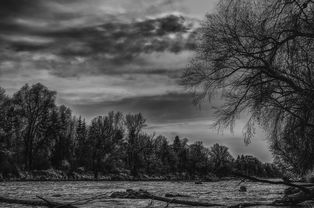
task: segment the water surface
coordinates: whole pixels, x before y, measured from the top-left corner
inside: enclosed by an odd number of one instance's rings
[[[37,199],[36,196],[41,196],[53,201],[64,202],[71,202],[115,191],[123,191],[127,189],[144,189],[155,195],[164,196],[165,193],[171,192],[189,195],[190,197],[180,199],[188,200],[203,201],[213,203],[218,203],[231,205],[241,202],[270,202],[281,197],[285,187],[280,185],[271,185],[259,183],[247,182],[241,184],[247,186],[247,192],[239,192],[239,181],[206,182],[202,184],[196,184],[193,182],[113,182],[109,181],[97,182],[89,182],[4,182],[0,183],[0,196],[23,199]],[[148,200],[126,199],[115,199],[103,198],[78,207],[98,208],[103,207],[122,208],[126,207],[133,208],[147,207],[150,203],[150,207],[165,207],[166,203]],[[23,208],[28,206],[18,205],[14,205],[0,204],[0,207],[7,208]],[[186,207],[181,205],[171,205],[168,207]]]

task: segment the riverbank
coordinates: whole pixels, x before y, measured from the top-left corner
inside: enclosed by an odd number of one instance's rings
[[[231,177],[227,177],[219,178],[213,174],[209,174],[205,176],[190,175],[183,173],[172,174],[162,175],[154,175],[140,174],[137,176],[133,176],[127,173],[105,174],[99,174],[97,178],[95,178],[93,172],[72,172],[70,173],[66,171],[51,169],[46,170],[21,171],[15,174],[10,174],[4,178],[2,174],[0,174],[0,181],[8,182],[13,181],[195,181],[210,182],[214,182],[222,180],[231,180],[235,178]]]

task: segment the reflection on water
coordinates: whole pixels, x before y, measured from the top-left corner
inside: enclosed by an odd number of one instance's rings
[[[285,187],[283,186],[246,182],[241,184],[247,186],[247,192],[239,192],[239,181],[222,181],[220,182],[209,182],[201,184],[196,184],[193,182],[20,182],[0,183],[0,196],[24,199],[36,199],[36,195],[59,202],[69,202],[82,199],[109,192],[116,191],[123,191],[126,189],[144,189],[156,195],[164,196],[165,193],[170,192],[179,193],[192,196],[184,200],[190,200],[205,201],[213,203],[232,204],[242,202],[269,202],[281,197]],[[130,207],[147,207],[151,202],[150,200],[118,199],[102,199],[80,206],[93,208],[104,207],[113,207],[117,208]],[[17,205],[10,205],[0,204],[0,207],[9,208],[16,207],[21,208],[27,206]],[[155,202],[149,207],[164,207],[166,203],[160,202]],[[180,205],[172,205],[168,207],[185,207]]]

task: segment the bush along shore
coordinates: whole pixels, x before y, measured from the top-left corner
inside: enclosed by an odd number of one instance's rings
[[[234,170],[241,173],[252,175],[259,173],[257,176],[265,178],[269,178],[282,177],[274,165],[266,163],[265,164],[260,162],[255,158],[251,156],[246,156],[242,155],[237,157],[237,159],[227,163],[219,168],[215,169],[208,169],[203,172],[188,172],[184,171],[178,172],[170,171],[161,173],[159,172],[152,174],[142,169],[134,175],[130,169],[122,169],[122,168],[109,171],[104,169],[96,171],[92,169],[86,170],[85,167],[77,167],[75,168],[71,167],[71,163],[67,161],[63,161],[60,170],[52,167],[44,169],[30,170],[26,170],[22,168],[15,162],[14,153],[7,151],[0,151],[0,181],[185,181],[206,182],[213,182],[223,180],[230,180],[235,178],[232,172]],[[216,148],[220,147],[217,143]]]
[[[243,173],[264,178],[274,178],[282,177],[274,165],[260,162],[255,158],[251,156],[240,156],[235,160],[230,161],[215,169],[208,168],[202,172],[171,171],[151,173],[142,168],[134,176],[132,170],[124,168],[116,169],[110,171],[103,169],[96,171],[92,169],[85,169],[85,167],[79,167],[73,168],[69,162],[65,161],[62,162],[61,169],[57,169],[52,167],[42,169],[26,170],[22,168],[15,162],[14,153],[7,151],[0,151],[0,181],[183,181],[210,182],[233,179],[232,170]],[[220,147],[217,143],[216,148]]]

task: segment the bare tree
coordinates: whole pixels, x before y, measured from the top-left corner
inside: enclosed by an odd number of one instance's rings
[[[116,157],[119,151],[119,145],[121,145],[122,140],[124,136],[123,121],[123,115],[119,112],[115,113],[110,111],[107,116],[100,116],[93,119],[89,131],[89,139],[93,150],[92,157],[92,166],[94,173],[94,177],[97,178],[100,171],[103,171],[103,167],[106,165],[109,166],[110,161],[115,157]]]
[[[55,100],[56,92],[48,90],[48,88],[39,83],[35,84],[30,87],[27,85],[23,86],[18,92],[14,94],[13,99],[15,114],[21,118],[19,119],[23,126],[24,151],[25,167],[28,170],[32,169],[33,162],[34,148],[35,144],[40,137],[41,132],[41,128],[47,121],[49,113],[55,106]]]
[[[127,139],[127,146],[128,162],[131,172],[132,176],[137,176],[138,172],[139,155],[138,155],[143,149],[140,144],[140,140],[142,139],[143,135],[140,134],[142,130],[146,125],[146,121],[142,115],[141,113],[137,114],[133,114],[135,115],[130,114],[126,115],[125,119],[125,123],[127,130],[128,134]]]
[[[230,153],[229,152],[228,147],[222,145],[216,144],[214,144],[210,149],[209,153],[211,162],[213,167],[212,167],[214,172],[219,175],[227,174],[229,173],[228,170],[230,163],[234,160]]]
[[[250,117],[246,126],[245,141],[249,142],[254,133],[254,126],[258,124],[264,127],[269,133],[270,137],[276,138],[282,135],[288,122],[292,119],[296,119],[302,128],[314,128],[314,119],[313,115],[314,105],[313,97],[314,93],[313,73],[314,55],[314,1],[308,0],[280,0],[276,1],[262,0],[222,0],[218,6],[217,13],[207,16],[202,25],[200,41],[195,59],[191,63],[182,76],[182,84],[195,91],[196,101],[207,97],[211,99],[218,94],[223,94],[224,104],[217,112],[218,119],[216,125],[223,127],[232,127],[236,118],[243,112],[250,112]]]

